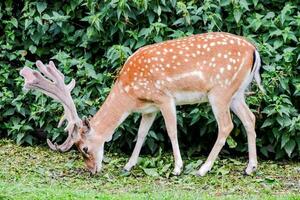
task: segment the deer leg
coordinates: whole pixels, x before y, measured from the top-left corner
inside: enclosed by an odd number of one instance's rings
[[[130,171],[132,167],[136,165],[140,152],[146,136],[150,128],[153,123],[156,116],[156,113],[152,113],[148,114],[143,114],[142,117],[139,128],[138,132],[137,141],[132,154],[129,160],[125,166],[124,169],[126,171]]]
[[[226,139],[229,135],[233,128],[233,124],[231,119],[229,107],[229,101],[226,101],[218,96],[209,95],[209,99],[210,103],[212,106],[213,112],[217,121],[218,125],[218,136],[216,141],[211,152],[210,153],[206,161],[197,172],[197,175],[204,176],[207,172],[211,170],[213,164],[221,150],[224,145],[225,145]]]
[[[236,99],[233,100],[231,105],[231,109],[237,116],[240,119],[244,126],[247,133],[248,142],[249,162],[247,167],[245,171],[245,173],[249,175],[256,171],[257,167],[257,163],[256,142],[255,121],[255,117],[245,102],[244,98]]]
[[[183,165],[178,142],[177,133],[177,122],[176,111],[176,107],[175,103],[173,99],[169,99],[169,100],[162,104],[160,108],[161,111],[165,122],[168,135],[171,141],[175,163],[175,167],[172,173],[175,175],[180,175]]]

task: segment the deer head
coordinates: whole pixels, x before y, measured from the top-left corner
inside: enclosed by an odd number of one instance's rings
[[[68,134],[67,139],[63,143],[59,145],[56,143],[53,144],[48,138],[47,143],[51,149],[55,151],[66,152],[75,144],[83,156],[87,167],[92,173],[96,173],[101,168],[97,164],[97,160],[102,159],[101,149],[103,153],[103,146],[99,151],[99,147],[93,145],[97,139],[94,133],[93,129],[90,125],[89,121],[85,117],[82,121],[79,117],[75,105],[71,96],[71,92],[75,85],[75,81],[74,79],[68,84],[64,83],[65,76],[57,69],[51,60],[48,65],[44,65],[41,61],[37,61],[36,64],[40,72],[31,69],[25,66],[20,72],[21,76],[23,76],[25,80],[24,88],[29,89],[33,89],[38,90],[50,97],[56,100],[62,104],[64,108],[64,114],[58,124],[58,127],[61,127],[66,120],[67,124],[65,130]]]

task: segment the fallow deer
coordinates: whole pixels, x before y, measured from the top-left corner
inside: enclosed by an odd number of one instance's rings
[[[75,144],[83,156],[87,167],[92,174],[101,170],[104,147],[104,143],[111,139],[115,129],[134,111],[142,114],[141,120],[137,136],[137,141],[133,153],[124,169],[128,171],[136,165],[139,154],[147,134],[156,116],[157,112],[161,112],[165,122],[168,135],[171,141],[175,163],[173,174],[179,175],[183,166],[177,136],[176,105],[195,104],[209,101],[218,125],[218,134],[217,139],[206,161],[196,173],[201,176],[205,175],[211,168],[233,127],[230,110],[234,112],[243,124],[247,132],[249,155],[249,162],[245,173],[250,174],[256,170],[257,164],[255,122],[255,117],[245,102],[245,90],[254,78],[263,92],[259,71],[261,64],[260,56],[254,45],[242,37],[227,33],[217,32],[196,35],[149,45],[141,48],[128,58],[118,76],[107,98],[99,110],[90,121],[86,119],[80,120],[71,96],[71,91],[75,85],[74,79],[66,86],[64,82],[64,75],[57,69],[52,61],[46,66],[39,60],[36,64],[40,72],[24,67],[20,73],[25,79],[25,88],[39,90],[49,96],[63,104],[64,110],[64,117],[59,123],[60,127],[65,119],[69,122],[66,128],[69,135],[65,142],[59,146],[47,140],[48,145],[52,150],[67,151]]]

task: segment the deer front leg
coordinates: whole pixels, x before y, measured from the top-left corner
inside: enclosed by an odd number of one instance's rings
[[[223,146],[225,145],[226,139],[229,135],[232,129],[233,129],[233,125],[230,114],[229,107],[229,103],[225,101],[222,98],[214,96],[209,96],[209,98],[213,111],[214,114],[218,124],[218,136],[216,141],[211,152],[210,153],[206,161],[197,172],[197,175],[203,176],[209,171],[210,171]]]
[[[255,117],[245,102],[244,98],[243,97],[238,99],[238,98],[233,100],[231,106],[232,111],[236,114],[243,124],[247,133],[248,143],[249,158],[249,162],[245,172],[248,175],[252,174],[257,168],[257,163],[256,142],[255,121]]]
[[[147,135],[149,130],[155,119],[156,115],[156,113],[151,113],[147,114],[143,114],[142,117],[138,132],[137,141],[135,147],[131,156],[124,168],[125,171],[129,171],[133,168],[132,167],[136,165],[140,152],[146,136]]]
[[[165,122],[168,135],[171,141],[173,152],[175,163],[175,167],[173,171],[173,174],[176,175],[180,175],[183,165],[178,142],[177,133],[177,122],[176,111],[176,107],[175,103],[173,99],[169,99],[163,103],[160,108],[161,111]]]

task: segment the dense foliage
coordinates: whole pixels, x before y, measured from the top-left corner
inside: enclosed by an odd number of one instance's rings
[[[64,130],[55,128],[62,113],[62,106],[38,92],[22,92],[23,81],[18,72],[24,65],[32,67],[37,59],[47,62],[52,58],[69,80],[73,76],[77,81],[77,85],[72,94],[80,115],[93,115],[105,99],[116,75],[128,56],[141,46],[187,35],[213,31],[223,31],[245,36],[257,46],[261,54],[264,67],[262,78],[267,94],[263,96],[254,85],[251,93],[246,100],[257,117],[257,145],[261,155],[278,159],[285,157],[300,158],[300,121],[299,108],[300,82],[298,62],[300,58],[300,5],[299,1],[260,0],[208,0],[172,1],[128,0],[97,1],[89,0],[48,1],[20,1],[6,0],[0,2],[0,110],[0,135],[12,138],[18,143],[36,144],[48,137],[59,142],[65,138]],[[210,107],[206,105],[199,105],[180,107],[178,113],[179,140],[181,147],[189,155],[210,150],[216,136],[217,126]],[[125,150],[132,149],[139,122],[139,115],[135,114],[124,122],[116,132],[109,147],[112,151],[118,149]],[[159,116],[148,136],[144,150],[153,153],[160,148],[170,147],[166,134],[162,117]],[[245,153],[247,149],[246,135],[239,120],[234,117],[235,128],[227,142],[226,152]]]

